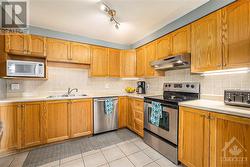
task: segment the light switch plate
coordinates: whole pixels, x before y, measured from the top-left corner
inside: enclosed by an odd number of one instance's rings
[[[10,85],[10,87],[12,91],[17,90],[21,89],[20,88],[20,84],[16,83],[14,83]]]

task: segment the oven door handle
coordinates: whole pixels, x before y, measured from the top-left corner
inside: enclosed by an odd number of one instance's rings
[[[163,111],[165,107],[166,108],[178,109],[178,106],[170,104],[161,104],[161,106],[163,107]],[[146,103],[148,107],[152,107],[152,104],[150,103]]]

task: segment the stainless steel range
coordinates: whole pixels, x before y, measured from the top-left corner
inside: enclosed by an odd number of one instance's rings
[[[178,114],[179,108],[178,103],[183,101],[199,99],[200,91],[200,84],[196,82],[186,83],[165,83],[163,87],[164,93],[163,91],[163,96],[159,96],[145,97],[144,100],[144,141],[149,145],[176,164],[178,164],[178,118],[179,112]],[[161,103],[162,109],[162,116],[159,122],[159,126],[152,124],[150,119],[152,111],[152,101]]]

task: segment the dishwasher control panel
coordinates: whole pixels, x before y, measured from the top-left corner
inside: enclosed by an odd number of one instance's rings
[[[250,90],[225,90],[224,95],[224,100],[225,104],[238,106],[249,107],[250,107]]]

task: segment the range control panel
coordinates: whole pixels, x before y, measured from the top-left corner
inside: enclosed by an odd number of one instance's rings
[[[224,95],[224,100],[225,104],[232,105],[248,107],[250,107],[250,90],[246,91],[247,90],[225,90]]]

